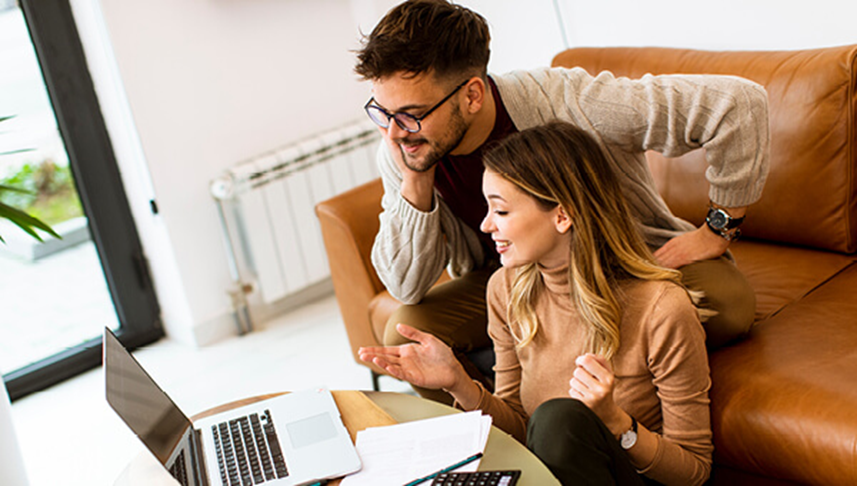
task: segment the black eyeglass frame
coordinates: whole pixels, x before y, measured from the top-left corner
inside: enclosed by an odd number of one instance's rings
[[[410,133],[418,133],[421,129],[421,121],[422,121],[446,102],[471,80],[469,78],[461,83],[450,93],[440,101],[419,117],[403,112],[390,113],[379,106],[371,104],[375,101],[374,97],[370,98],[364,106],[364,109],[371,120],[384,129],[389,128],[390,124],[390,119],[394,119],[400,128]],[[413,120],[416,124],[417,128],[414,130],[407,127],[400,117],[404,117],[408,120]],[[382,123],[380,118],[374,117],[370,109],[386,117],[386,124]]]

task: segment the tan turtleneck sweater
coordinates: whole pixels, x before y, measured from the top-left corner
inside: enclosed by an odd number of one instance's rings
[[[620,347],[612,362],[616,379],[614,391],[614,402],[648,430],[657,434],[658,448],[653,461],[640,472],[651,478],[666,484],[696,484],[704,482],[709,476],[713,450],[708,397],[710,379],[704,332],[687,293],[681,287],[669,282],[631,279],[621,284],[617,293],[624,310],[620,328]],[[527,418],[541,403],[554,398],[567,398],[576,358],[584,352],[585,328],[570,298],[566,267],[541,272],[548,291],[541,294],[535,307],[540,322],[538,332],[530,345],[518,350],[508,326],[507,305],[515,269],[501,268],[488,283],[489,334],[493,340],[496,354],[496,388],[494,396],[481,388],[481,397],[477,408],[492,416],[494,424],[525,443]]]

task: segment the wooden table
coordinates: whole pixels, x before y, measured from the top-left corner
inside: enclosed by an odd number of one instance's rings
[[[394,424],[461,412],[442,404],[406,394],[388,392],[332,391],[341,413],[343,422],[354,440],[358,432],[368,427]],[[560,485],[548,469],[525,447],[506,433],[492,426],[479,470],[518,469],[522,471],[518,486],[541,486]],[[113,486],[173,486],[178,484],[150,453],[146,452],[132,460],[115,482]],[[194,420],[259,401],[278,394],[270,394],[236,401],[216,407],[194,416]],[[332,481],[330,485],[337,485],[339,481]]]

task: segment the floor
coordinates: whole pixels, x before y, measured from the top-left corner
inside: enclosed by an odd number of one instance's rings
[[[150,374],[185,413],[191,415],[222,403],[258,394],[323,386],[333,389],[372,389],[369,370],[353,362],[347,339],[335,300],[332,295],[303,306],[265,324],[264,328],[242,337],[236,337],[199,349],[166,339],[136,351],[135,356]],[[147,451],[108,405],[104,397],[104,385],[101,369],[96,369],[42,392],[20,399],[13,404],[13,416],[31,486],[76,485],[111,485],[130,459]],[[409,386],[386,376],[380,382],[384,391],[409,391]]]

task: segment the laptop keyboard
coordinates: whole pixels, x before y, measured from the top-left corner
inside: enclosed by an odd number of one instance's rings
[[[289,475],[270,411],[266,409],[261,416],[255,413],[211,426],[213,434],[221,479],[223,486],[246,486],[263,483],[270,480],[287,477]]]
[[[185,486],[189,485],[187,476],[186,465],[184,450],[182,450],[176,457],[175,461],[169,470],[171,474],[181,485]]]

